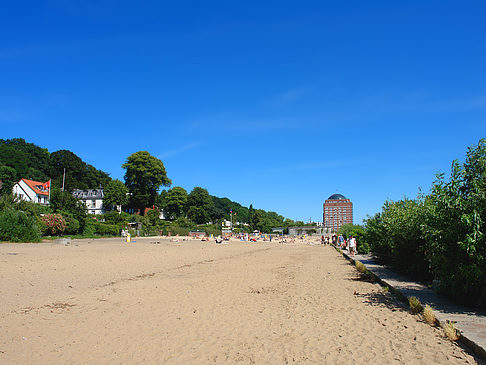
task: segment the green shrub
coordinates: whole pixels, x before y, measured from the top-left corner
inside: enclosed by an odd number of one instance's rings
[[[437,323],[437,320],[433,310],[432,307],[431,307],[427,304],[424,309],[423,314],[424,319],[425,319],[429,324],[434,325]]]
[[[203,228],[204,232],[209,236],[210,235],[217,236],[222,234],[221,226],[219,225],[209,225],[204,227]]]
[[[13,210],[15,209],[7,209],[0,212],[0,241],[23,242],[40,242],[41,238],[41,232],[36,222],[35,217],[29,215],[24,212]]]
[[[408,298],[408,300],[410,308],[412,314],[416,314],[422,312],[423,308],[423,307],[420,301],[417,297],[413,296],[412,296]]]
[[[106,223],[112,224],[116,224],[127,223],[130,221],[130,214],[123,212],[120,213],[116,211],[111,211],[104,214],[104,217],[106,221]]]
[[[97,235],[106,236],[118,236],[120,232],[120,230],[119,226],[110,224],[101,223],[99,222],[95,222],[94,226],[95,228],[95,232],[93,232]]]
[[[43,222],[45,226],[45,234],[53,236],[63,234],[66,229],[67,225],[65,220],[62,215],[58,214],[46,214],[48,215],[44,215],[41,219]]]
[[[82,235],[87,236],[94,236],[95,234],[96,227],[95,224],[96,222],[90,219],[89,219],[87,220],[86,221],[85,226],[84,226],[82,231]]]
[[[453,322],[447,321],[443,327],[444,333],[446,336],[448,338],[453,341],[457,341],[460,337],[460,336],[455,326],[455,323]]]
[[[177,225],[172,225],[168,228],[168,232],[170,232],[172,236],[173,235],[186,236],[188,235],[190,230],[188,228],[176,226]]]
[[[368,270],[365,265],[361,262],[357,260],[356,262],[355,260],[355,265],[358,271],[359,271],[364,274],[367,274],[368,272]]]

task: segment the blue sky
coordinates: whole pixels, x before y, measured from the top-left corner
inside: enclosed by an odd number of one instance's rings
[[[438,172],[449,172],[452,159],[464,159],[467,148],[486,135],[486,3],[482,1],[205,1],[132,1],[52,0],[3,3],[0,19],[0,138],[20,137],[53,151],[67,148],[95,167],[110,173],[113,178],[123,179],[122,165],[129,154],[144,149],[163,161],[174,186],[181,186],[190,191],[195,185],[207,188],[211,194],[279,213],[296,220],[322,220],[322,202],[337,191],[354,201],[355,224],[380,210],[385,200],[416,196],[419,187],[427,191]]]

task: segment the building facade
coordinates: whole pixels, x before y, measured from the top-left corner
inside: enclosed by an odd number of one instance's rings
[[[22,179],[14,185],[13,190],[13,194],[24,200],[44,205],[49,205],[49,196],[50,182],[43,183],[27,179]]]
[[[333,194],[327,199],[323,205],[323,217],[324,227],[329,228],[334,232],[337,232],[342,225],[349,223],[353,224],[353,205],[351,201],[340,194]]]
[[[86,205],[88,214],[101,214],[104,212],[103,207],[103,198],[104,196],[103,189],[98,189],[80,190],[78,189],[74,190],[72,194],[77,199],[81,201]]]

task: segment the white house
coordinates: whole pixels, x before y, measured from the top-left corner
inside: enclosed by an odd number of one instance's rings
[[[77,199],[82,201],[86,206],[89,214],[101,214],[104,212],[103,207],[103,198],[104,196],[103,189],[98,189],[80,190],[78,189],[74,190],[72,194]]]
[[[19,197],[24,200],[45,205],[49,205],[49,197],[50,181],[44,183],[26,179],[22,179],[14,185],[13,190],[13,194]]]

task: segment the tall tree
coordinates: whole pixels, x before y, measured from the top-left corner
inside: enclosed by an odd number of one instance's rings
[[[62,188],[64,168],[65,170],[65,183],[64,185],[65,191],[70,191],[76,189],[87,189],[88,187],[83,181],[84,174],[86,169],[86,164],[76,155],[72,152],[67,150],[58,150],[60,151],[53,152],[50,157],[50,175],[54,181],[54,185]]]
[[[169,217],[177,218],[185,215],[188,196],[187,191],[181,187],[177,186],[167,191],[167,194],[165,198],[164,207],[165,211]]]
[[[125,183],[131,194],[131,204],[134,209],[139,209],[143,212],[144,208],[154,205],[156,198],[158,189],[162,186],[170,186],[171,181],[168,177],[162,161],[153,156],[148,151],[140,151],[134,153],[127,158],[126,163],[121,166],[126,170],[125,177]]]
[[[210,217],[210,210],[213,205],[213,201],[210,196],[207,190],[203,188],[199,187],[195,187],[188,196],[187,203],[188,209],[187,213],[189,218],[196,223],[200,224],[209,222]]]
[[[107,207],[123,206],[128,204],[129,199],[128,196],[128,189],[122,181],[115,179],[108,183],[104,189],[104,193],[103,204]]]
[[[16,171],[14,168],[7,166],[0,166],[0,196],[7,195],[12,195],[13,186],[14,186],[17,181],[16,178]]]

